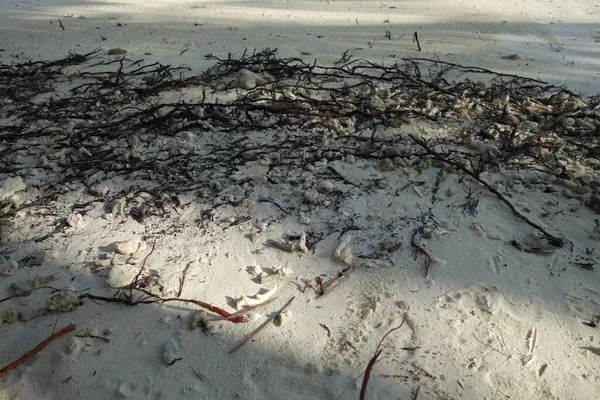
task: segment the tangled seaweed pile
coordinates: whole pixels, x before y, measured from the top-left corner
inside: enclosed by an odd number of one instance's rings
[[[17,175],[42,191],[28,194],[28,200],[5,188],[0,195],[4,214],[9,216],[19,209],[45,204],[76,185],[83,188],[95,199],[113,202],[113,211],[118,212],[125,195],[131,207],[130,215],[139,220],[160,211],[165,202],[174,201],[179,193],[193,193],[202,199],[239,205],[255,185],[284,183],[300,187],[305,183],[294,170],[310,171],[320,180],[332,178],[354,186],[360,185],[327,164],[333,161],[372,160],[380,171],[400,170],[414,178],[427,166],[438,166],[470,175],[503,199],[499,188],[484,179],[490,172],[504,172],[521,183],[546,191],[561,183],[565,196],[580,198],[600,213],[599,174],[600,95],[586,100],[565,89],[547,85],[542,81],[429,59],[407,59],[390,67],[351,58],[347,52],[334,66],[323,66],[293,58],[278,58],[275,50],[268,49],[235,59],[206,56],[217,63],[201,75],[186,77],[187,68],[150,64],[124,57],[105,59],[98,50],[50,62],[40,61],[0,66],[0,181]],[[318,201],[318,192],[326,187],[317,188],[316,192],[307,190],[302,200],[307,203]],[[563,245],[562,241],[535,225],[554,245]],[[122,191],[110,191],[108,183],[118,181],[124,185]],[[258,172],[246,167],[252,161],[260,167]],[[222,190],[233,182],[236,190]]]

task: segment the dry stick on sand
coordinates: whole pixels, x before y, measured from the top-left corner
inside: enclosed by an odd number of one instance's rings
[[[419,51],[423,50],[422,49],[420,45],[419,39],[418,36],[418,32],[414,32],[414,38],[416,42],[418,50]]]
[[[466,173],[481,184],[487,188],[490,192],[494,194],[509,207],[513,214],[543,234],[553,246],[561,248],[564,247],[564,243],[562,239],[551,234],[542,227],[529,219],[517,210],[513,204],[501,193],[495,189],[488,183],[477,176],[478,175],[458,162],[450,160],[432,149],[425,141],[418,138],[414,135],[410,135],[411,139],[425,150],[427,154],[436,159],[452,166]]]
[[[272,297],[261,303],[251,306],[244,307],[243,310],[234,313],[227,317],[222,316],[218,317],[217,316],[213,317],[209,317],[204,319],[206,321],[212,321],[231,320],[243,316],[245,317],[247,323],[247,313],[252,310],[263,307],[273,302],[279,298],[277,297]]]
[[[26,361],[46,347],[46,346],[59,337],[67,333],[72,331],[76,328],[76,324],[71,324],[57,332],[54,333],[48,337],[33,349],[15,361],[1,368],[0,369],[0,378],[6,375],[10,371]]]
[[[347,280],[351,274],[361,268],[365,264],[361,264],[355,267],[353,265],[346,270],[338,275],[337,277],[333,278],[326,282],[323,282],[323,278],[321,277],[317,277],[317,283],[321,284],[320,285],[320,298],[324,297],[330,293],[341,284]],[[320,278],[320,282],[318,279]]]
[[[148,258],[152,255],[155,250],[156,244],[156,239],[154,239],[151,250],[146,256],[143,261],[142,265],[140,269],[132,282],[123,289],[133,289],[137,287],[139,285],[140,281],[140,277],[145,269],[145,266]]]
[[[325,293],[324,282],[324,280],[322,276],[318,276],[314,278],[319,288],[319,293],[322,297]]]
[[[189,270],[191,266],[192,262],[189,262],[186,266],[182,273],[182,277],[179,280],[179,286],[178,290],[177,295],[176,297],[180,297],[182,293],[186,277]]]
[[[294,296],[281,308],[275,313],[275,315],[268,320],[262,325],[245,338],[245,339],[229,352],[230,355],[236,352],[248,343],[265,330],[268,326],[272,325],[277,317],[292,303],[296,296]]]
[[[380,348],[383,342],[387,337],[389,335],[393,332],[401,328],[404,323],[404,318],[399,326],[392,329],[385,334],[380,341],[377,347],[374,355],[369,362],[365,371],[359,399],[364,400],[366,399],[366,394],[368,383],[370,376],[372,370],[378,358],[383,350]]]
[[[433,264],[433,259],[429,253],[419,244],[417,239],[417,235],[422,234],[424,227],[421,226],[414,231],[411,240],[411,244],[419,254],[420,253],[423,254],[425,258],[425,271],[426,269],[425,277],[429,277],[428,276],[432,262]]]
[[[146,298],[134,300],[130,298],[110,297],[100,296],[87,293],[81,293],[79,298],[86,298],[93,300],[102,301],[112,303],[119,303],[131,306],[135,306],[139,304],[149,304],[167,302],[176,302],[191,303],[220,315],[230,322],[239,323],[243,323],[248,321],[247,315],[243,314],[235,316],[225,310],[202,301],[193,299],[171,298],[162,298],[148,291],[139,288],[137,289],[147,295]]]
[[[213,312],[223,317],[230,322],[238,323],[248,322],[248,317],[246,314],[234,315],[220,308],[204,302],[197,300],[192,299],[170,298],[158,298],[156,302],[167,302],[174,301],[190,303],[194,304]]]
[[[141,304],[149,304],[174,301],[186,303],[191,303],[220,315],[224,319],[236,323],[242,323],[248,321],[247,315],[242,313],[231,313],[221,308],[199,300],[192,299],[170,298],[163,298],[159,296],[141,288],[132,288],[145,294],[146,296],[142,298],[135,299],[131,296],[126,298],[120,297],[111,297],[101,296],[83,292],[78,290],[64,290],[51,286],[41,286],[28,291],[31,292],[43,289],[49,289],[55,291],[66,291],[78,294],[79,299],[87,298],[93,301],[101,301],[109,303],[120,303],[129,306],[135,306]],[[0,300],[0,302],[9,300],[18,296],[13,295]]]
[[[47,286],[43,285],[45,286],[39,286],[25,291],[18,295],[12,295],[2,299],[0,299],[0,303],[19,297],[24,297],[29,296],[32,292],[44,289],[47,289],[58,292],[63,290],[52,286]],[[79,291],[72,291],[75,292],[79,293]]]

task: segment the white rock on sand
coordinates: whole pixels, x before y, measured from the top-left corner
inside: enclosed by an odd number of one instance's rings
[[[133,239],[128,241],[116,243],[115,246],[115,250],[118,254],[125,255],[130,255],[136,252],[137,252],[141,245],[140,241]]]
[[[8,178],[4,180],[0,186],[0,201],[4,200],[9,198],[18,192],[26,189],[26,186],[23,181],[22,177],[11,177],[13,178]]]
[[[126,264],[124,265],[116,265],[111,268],[109,275],[106,282],[110,287],[115,288],[121,288],[126,286],[132,283],[138,273],[138,269],[131,266],[131,265]]]

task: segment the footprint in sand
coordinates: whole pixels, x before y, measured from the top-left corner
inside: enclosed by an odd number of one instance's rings
[[[468,310],[478,309],[482,312],[492,314],[496,314],[502,306],[500,299],[501,294],[498,288],[493,286],[475,285],[464,291],[454,291],[446,293],[438,299],[437,308],[446,309],[458,307]]]
[[[449,292],[439,298],[437,307],[445,309],[453,307],[457,302],[459,302],[462,297],[462,293],[460,292]]]
[[[497,254],[493,256],[488,260],[488,265],[492,271],[493,272],[497,275],[499,275],[501,271],[501,268],[506,267],[507,264],[504,261],[503,255]]]

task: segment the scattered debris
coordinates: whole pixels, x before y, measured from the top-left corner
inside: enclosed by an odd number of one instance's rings
[[[336,249],[334,253],[335,258],[340,262],[345,265],[352,265],[353,258],[354,258],[352,254],[352,250],[349,244],[352,239],[352,235],[349,233],[344,233],[341,238],[339,244]]]
[[[11,324],[16,322],[18,319],[18,315],[17,311],[15,307],[6,307],[8,308],[4,308],[0,309],[0,326],[1,326],[5,323]]]
[[[537,253],[547,255],[553,254],[556,248],[550,244],[550,239],[536,235],[529,235],[522,243],[514,239],[509,242],[514,247],[522,251],[530,253]]]
[[[289,269],[285,268],[273,267],[269,273],[262,270],[257,275],[258,283],[265,285],[272,284],[283,280],[288,278],[293,272]]]
[[[194,330],[199,327],[206,333],[215,333],[217,329],[217,325],[214,321],[210,319],[210,317],[208,313],[202,310],[198,310],[193,312],[189,323],[190,329]]]
[[[254,307],[263,303],[267,301],[274,296],[278,289],[277,286],[264,293],[260,294],[260,293],[253,296],[247,297],[249,296],[244,296],[236,301],[235,306],[235,310],[241,310],[250,307]]]
[[[407,193],[423,208],[434,202],[440,185],[423,181],[430,166],[465,177],[477,187],[485,187],[539,234],[512,244],[523,251],[550,254],[564,245],[563,239],[525,216],[529,211],[512,198],[530,185],[553,194],[557,186],[595,211],[600,210],[595,192],[598,186],[597,139],[591,134],[600,127],[596,102],[586,102],[562,89],[545,86],[539,81],[434,60],[412,59],[389,68],[349,58],[330,68],[277,57],[274,50],[267,49],[238,59],[208,56],[217,63],[202,76],[184,77],[182,68],[128,62],[123,56],[100,65],[117,65],[117,71],[91,72],[79,65],[97,54],[73,55],[56,63],[18,63],[0,72],[20,94],[9,89],[2,113],[21,115],[2,139],[6,146],[26,146],[17,153],[5,152],[7,178],[0,188],[0,205],[9,218],[16,218],[15,208],[28,207],[35,213],[66,191],[63,181],[48,188],[39,202],[24,202],[33,196],[29,172],[34,167],[56,178],[69,177],[69,184],[84,184],[94,201],[102,202],[108,225],[116,217],[133,218],[141,224],[145,218],[160,217],[159,228],[145,223],[146,235],[178,231],[162,223],[170,213],[182,213],[181,192],[200,196],[208,207],[199,211],[195,223],[207,233],[215,220],[234,226],[258,218],[249,212],[260,202],[267,202],[307,232],[287,233],[269,243],[288,253],[316,251],[314,245],[341,227],[334,220],[322,221],[321,212],[335,210],[335,218],[366,228],[348,205],[356,192],[393,191],[398,198],[403,193],[389,183],[393,174],[408,178]],[[165,297],[155,283],[157,274],[145,265],[157,242],[139,267],[124,262],[137,262],[132,255],[143,249],[143,241],[118,242],[111,257],[91,262],[96,269],[109,269],[107,284],[118,291],[114,296],[101,296],[83,291],[59,291],[49,298],[47,308],[17,313],[14,307],[1,310],[0,322],[12,322],[16,315],[24,321],[52,312],[72,312],[84,299],[130,306],[174,302],[193,304],[203,309],[191,312],[189,328],[201,327],[209,333],[224,325],[214,321],[248,322],[250,309],[275,301],[277,288],[236,301],[237,314],[198,300],[181,298],[191,262],[182,271],[175,297]],[[333,258],[348,267],[326,282],[321,274],[315,278],[321,298],[335,289],[359,268],[383,265],[400,256],[401,241],[381,239],[402,237],[396,232],[411,215],[384,226],[387,215],[370,213],[368,230],[376,230],[375,255],[360,265],[353,264],[352,237],[347,231],[340,239]],[[74,81],[86,79],[82,86],[71,88],[68,98],[53,99],[29,114],[36,87],[56,88],[53,76],[67,76]],[[201,132],[268,131],[276,130],[267,144],[236,137],[212,144],[208,152],[198,143]],[[446,263],[430,255],[427,239],[436,239],[448,231],[426,225],[413,232],[411,247],[425,259],[426,278],[433,263]],[[160,103],[157,94],[199,86],[213,92],[213,98],[202,98],[195,102]],[[78,228],[92,218],[88,202],[56,214],[63,225]],[[454,134],[442,137],[423,130],[403,130],[412,119],[449,123]],[[444,77],[448,71],[491,74],[493,83],[488,86],[470,81],[450,84]],[[292,315],[286,310],[294,298],[229,353],[234,353],[273,323],[280,326]],[[132,171],[144,176],[120,193],[101,186]],[[258,272],[254,281],[266,285],[286,280],[292,271],[276,267],[270,272]],[[260,216],[250,237],[254,243],[277,230],[274,220]],[[27,296],[49,282],[42,278],[25,283],[11,282],[13,296]],[[172,337],[163,344],[163,362],[169,366],[178,361],[178,344]],[[255,189],[284,184],[288,198],[260,198]],[[385,338],[405,322],[384,335],[365,373],[361,397],[365,396],[369,379]],[[0,255],[0,276],[12,276],[21,263]],[[59,245],[43,257],[46,262],[67,260],[68,249]],[[338,166],[366,169],[373,175],[361,182]],[[479,201],[469,189],[466,210],[476,215]],[[86,343],[77,336],[70,344],[72,354],[78,352]],[[213,99],[224,92],[236,97],[221,103]],[[507,181],[495,182],[487,178],[500,171]],[[593,271],[596,264],[592,261],[574,264]],[[32,167],[18,161],[27,156],[35,160]],[[483,225],[469,223],[475,232],[486,232]],[[411,305],[401,300],[395,304],[405,312]],[[126,54],[124,49],[111,49],[108,54]],[[290,135],[292,128],[311,135]],[[599,323],[595,318],[585,324],[593,328]],[[336,336],[328,327],[321,323],[329,337]],[[305,292],[310,283],[306,278],[300,292]],[[48,149],[48,139],[61,148]],[[71,114],[82,118],[55,118]],[[27,176],[28,188],[18,175]],[[45,239],[61,231],[55,228]],[[476,300],[487,303],[484,294]],[[543,375],[546,363],[537,370]],[[417,32],[413,35],[420,51]],[[404,347],[410,352],[420,347]],[[390,211],[398,205],[390,202]]]
[[[308,253],[308,249],[306,245],[306,232],[302,232],[298,234],[296,233],[288,233],[284,237],[271,240],[271,244],[281,250],[292,253],[300,251],[298,252]]]
[[[73,228],[80,228],[83,224],[83,220],[84,220],[82,215],[78,213],[73,213],[75,214],[71,214],[67,217],[66,221],[69,226]]]
[[[61,313],[73,311],[81,305],[79,298],[73,293],[68,291],[61,291],[54,294],[48,298],[46,306],[49,311],[53,312],[57,312]]]

